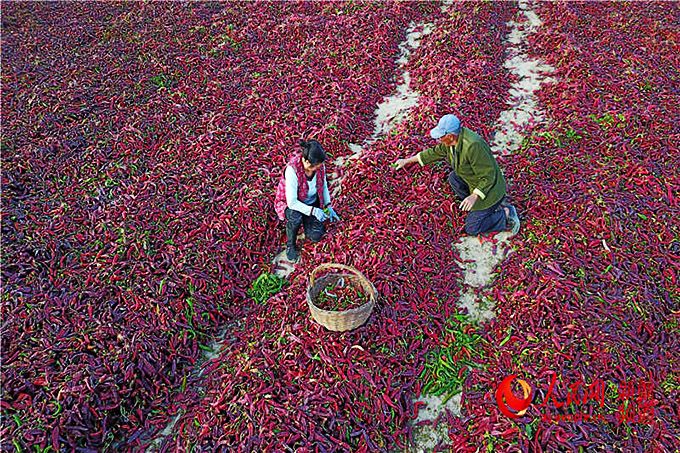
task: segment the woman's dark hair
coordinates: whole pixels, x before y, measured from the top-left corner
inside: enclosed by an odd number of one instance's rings
[[[300,144],[302,147],[302,156],[309,161],[312,165],[316,165],[322,163],[326,160],[326,154],[321,145],[318,141],[314,140],[305,141],[301,139]]]

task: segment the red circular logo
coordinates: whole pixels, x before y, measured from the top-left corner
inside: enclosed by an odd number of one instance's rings
[[[523,398],[518,398],[513,394],[511,385],[516,376],[513,374],[504,379],[499,386],[496,392],[496,398],[499,408],[503,414],[511,418],[516,418],[522,416],[530,405],[533,398],[533,392],[531,386],[525,381],[521,379],[517,379],[517,382],[521,385],[524,396]]]

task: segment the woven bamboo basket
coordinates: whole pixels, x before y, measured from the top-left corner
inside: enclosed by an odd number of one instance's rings
[[[354,329],[364,324],[372,312],[377,298],[377,292],[373,284],[360,272],[352,267],[334,263],[327,263],[319,266],[312,271],[309,277],[307,292],[307,302],[313,319],[331,331],[344,331]],[[316,306],[314,301],[324,288],[335,283],[343,277],[347,283],[359,289],[369,297],[369,301],[358,307],[342,311],[325,310]],[[333,270],[342,272],[330,272],[320,277],[316,276],[321,273]]]

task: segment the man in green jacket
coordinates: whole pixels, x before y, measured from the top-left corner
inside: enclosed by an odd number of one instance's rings
[[[520,224],[516,209],[505,201],[506,185],[504,177],[487,143],[478,134],[462,126],[459,119],[453,113],[442,117],[437,125],[430,133],[431,137],[440,141],[437,145],[406,159],[398,159],[394,165],[398,169],[417,162],[422,166],[444,159],[453,169],[448,179],[453,190],[460,199],[460,209],[468,212],[465,222],[465,232],[470,235],[499,231],[511,230],[513,235],[518,232]]]

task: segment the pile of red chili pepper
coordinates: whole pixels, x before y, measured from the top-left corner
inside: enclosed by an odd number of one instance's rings
[[[409,444],[427,355],[454,342],[462,274],[452,241],[462,234],[462,221],[441,166],[397,172],[388,165],[433,143],[426,134],[438,117],[453,110],[489,139],[513,79],[503,67],[508,23],[518,11],[514,3],[456,3],[443,12],[432,3],[284,2],[228,2],[191,4],[17,3],[3,7],[2,252],[2,392],[0,436],[3,449],[136,449],[147,446],[176,414],[181,416],[162,446],[258,449],[393,450]],[[497,450],[565,446],[671,447],[678,434],[678,266],[680,251],[677,212],[677,83],[675,4],[546,3],[537,8],[545,23],[530,43],[535,56],[555,66],[558,83],[542,88],[539,98],[551,124],[533,129],[522,150],[501,160],[524,225],[494,284],[497,318],[479,328],[475,367],[463,367],[463,417],[449,419],[451,439],[459,449],[475,449],[480,441]],[[360,143],[372,134],[375,106],[399,84],[396,59],[410,21],[432,22],[435,28],[409,58],[410,86],[422,95],[406,121],[364,150],[361,158],[344,168],[343,191],[332,204],[342,218],[319,244],[303,243],[302,260],[287,286],[260,305],[247,294],[253,282],[266,271],[285,238],[273,210],[273,191],[287,159],[301,137],[316,137],[334,157],[350,154],[347,143]],[[506,374],[517,373],[541,387],[553,371],[562,379],[653,380],[656,426],[536,422],[537,407],[513,422],[499,413],[493,393]],[[311,320],[305,301],[306,275],[320,263],[333,261],[355,266],[375,284],[381,299],[367,324],[353,331],[333,334]],[[202,363],[202,351],[223,332],[220,356]]]

